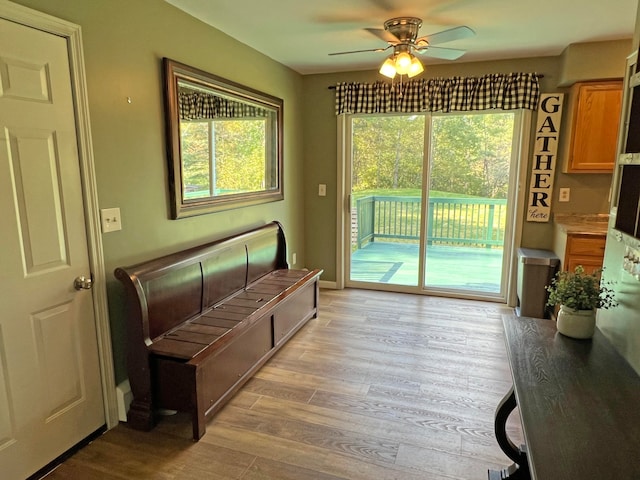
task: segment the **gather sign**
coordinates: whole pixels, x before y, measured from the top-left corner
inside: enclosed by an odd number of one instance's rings
[[[546,222],[550,221],[551,202],[557,157],[558,142],[562,112],[564,94],[559,93],[541,95],[538,110],[534,149],[532,163],[532,170],[527,209],[527,221],[536,222]]]

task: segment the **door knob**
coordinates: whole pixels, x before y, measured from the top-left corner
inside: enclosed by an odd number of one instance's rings
[[[92,278],[90,277],[86,277],[84,275],[77,277],[74,281],[74,288],[77,290],[88,290],[92,288],[93,284]]]

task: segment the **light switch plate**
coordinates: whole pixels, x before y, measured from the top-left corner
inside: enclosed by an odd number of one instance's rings
[[[326,196],[326,184],[319,184],[318,189],[318,195],[321,196]]]
[[[120,208],[109,208],[100,210],[101,216],[102,232],[107,233],[121,230],[122,226],[120,212]]]

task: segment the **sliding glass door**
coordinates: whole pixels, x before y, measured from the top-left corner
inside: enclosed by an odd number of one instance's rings
[[[497,295],[502,291],[507,211],[514,128],[514,113],[466,113],[460,114],[434,115],[431,119],[429,170],[427,193],[428,197],[424,287]]]
[[[355,286],[364,284],[407,286],[407,291],[422,290],[492,297],[505,295],[505,274],[510,251],[505,242],[508,235],[507,215],[515,182],[513,172],[517,113],[467,113],[354,116],[350,118],[350,178],[351,208],[349,221],[350,247],[348,258],[348,283]]]
[[[364,116],[352,118],[351,193],[351,236],[350,277],[352,281],[418,286],[420,257],[419,246],[422,228],[422,215],[421,208],[423,187],[424,143],[425,115],[389,115],[385,116]]]

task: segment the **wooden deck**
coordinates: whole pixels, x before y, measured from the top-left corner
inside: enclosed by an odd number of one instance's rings
[[[458,247],[431,245],[427,250],[426,272],[427,286],[431,287],[489,293],[499,293],[502,269],[503,250],[498,248]],[[385,242],[376,241],[352,253],[351,268],[351,280],[414,286],[418,285],[418,270],[419,248],[417,244]]]

